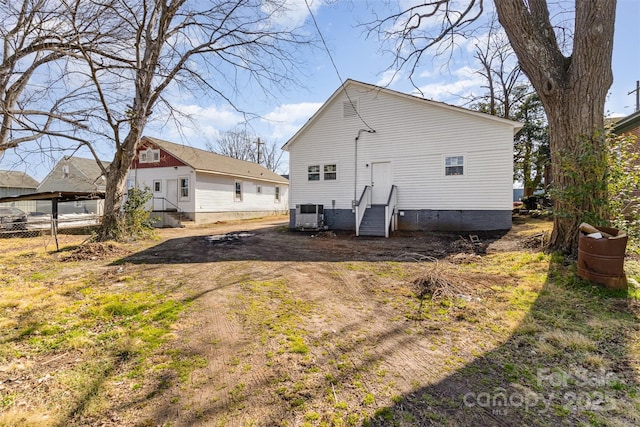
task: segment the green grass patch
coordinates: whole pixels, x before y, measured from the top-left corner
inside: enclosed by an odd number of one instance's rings
[[[283,279],[271,281],[245,283],[241,288],[238,298],[239,303],[236,307],[236,313],[250,326],[256,330],[261,330],[262,342],[270,340],[280,343],[280,352],[284,351],[295,354],[306,355],[310,350],[306,337],[307,333],[300,327],[303,323],[305,318],[313,311],[313,304],[296,298],[294,294],[288,289]]]
[[[56,425],[58,420],[68,420],[73,416],[102,410],[105,387],[116,374],[121,378],[141,377],[136,388],[141,388],[144,381],[151,380],[148,369],[151,363],[149,358],[158,356],[160,346],[172,336],[172,326],[189,304],[168,291],[162,279],[144,279],[129,275],[125,286],[113,286],[112,276],[93,269],[71,275],[65,274],[66,268],[73,269],[80,264],[56,262],[56,253],[39,252],[35,255],[20,256],[17,264],[9,252],[0,256],[0,273],[5,274],[7,267],[12,269],[12,281],[1,281],[0,292],[0,341],[2,345],[0,361],[11,369],[16,360],[38,360],[47,370],[56,368],[55,375],[35,374],[43,376],[42,383],[30,393],[20,390],[1,394],[0,406],[13,407],[18,400],[32,402],[23,410],[25,419],[48,417],[48,423]],[[170,360],[167,366],[181,380],[187,377],[189,372],[203,365],[204,361],[191,357]],[[9,413],[5,418],[0,414],[0,424],[14,422]],[[59,361],[65,362],[57,369]]]

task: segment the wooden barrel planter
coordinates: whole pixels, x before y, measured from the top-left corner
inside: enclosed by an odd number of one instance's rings
[[[620,230],[604,227],[596,227],[599,231],[607,233],[615,237],[613,238],[598,238],[588,237],[586,233],[580,232],[579,239],[578,264],[578,274],[581,278],[605,285],[607,288],[616,289],[627,289],[627,280],[624,271],[624,261],[628,237],[625,235],[615,239],[621,232]]]

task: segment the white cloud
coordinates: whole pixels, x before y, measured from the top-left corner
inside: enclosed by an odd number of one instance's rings
[[[420,78],[431,78],[436,75],[435,74],[434,72],[427,70],[423,70],[419,75]]]
[[[446,80],[444,75],[441,80],[420,86],[419,90],[425,98],[451,103],[473,94],[474,89],[476,92],[484,82],[484,79],[469,66],[464,66],[450,72],[455,79],[454,81]]]
[[[453,76],[460,78],[473,79],[477,76],[477,71],[472,68],[468,66],[462,66],[452,72]]]
[[[306,122],[322,105],[322,103],[316,103],[306,102],[308,103],[288,104],[284,104],[279,106],[264,116],[263,123],[270,128],[270,133],[269,138],[285,142],[303,126]]]
[[[379,80],[375,84],[378,86],[386,87],[390,86],[400,80],[404,79],[404,73],[400,70],[385,70],[382,74]]]
[[[291,29],[301,26],[305,21],[309,15],[309,10],[304,0],[284,0],[281,5],[279,4],[277,8],[272,3],[266,2],[262,7],[264,12],[272,14],[271,20],[275,25]],[[315,14],[323,4],[325,0],[307,0],[310,9]]]
[[[244,119],[243,115],[228,107],[222,107],[213,105],[209,106],[200,106],[192,104],[182,105],[174,104],[173,107],[186,117],[182,118],[178,117],[178,124],[173,119],[161,124],[159,120],[149,124],[147,134],[155,136],[178,143],[182,142],[198,148],[204,148],[207,142],[215,142],[221,133],[233,128]]]

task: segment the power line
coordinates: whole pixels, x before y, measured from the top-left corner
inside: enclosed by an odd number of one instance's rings
[[[375,130],[362,118],[356,105],[350,96],[348,92],[345,87],[344,82],[341,76],[337,66],[334,60],[325,40],[314,15],[307,0],[305,0],[305,4],[311,17],[315,27],[319,35],[323,45],[328,55],[332,65],[341,84],[341,88],[342,88],[352,107],[358,117],[365,126],[371,131],[375,132]]]

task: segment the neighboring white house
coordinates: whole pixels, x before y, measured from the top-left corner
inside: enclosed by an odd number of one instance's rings
[[[356,230],[357,235],[388,235],[389,229],[462,231],[507,229],[511,227],[513,172],[513,136],[523,126],[516,122],[348,79],[282,148],[289,152],[290,172],[290,227],[305,226],[311,212],[323,212],[324,225],[334,229]]]
[[[188,218],[196,223],[208,223],[221,220],[251,218],[288,212],[288,180],[260,165],[216,154],[211,152],[150,137],[143,137],[140,147],[129,172],[127,180],[127,187],[149,187],[153,192],[153,210],[158,212],[165,211],[179,211]]]
[[[13,196],[17,196],[25,194],[34,193],[38,186],[38,182],[26,173],[17,171],[10,171],[0,170],[0,198]],[[9,206],[19,208],[26,212],[30,212],[35,211],[35,201],[19,201],[15,202],[11,202]]]

